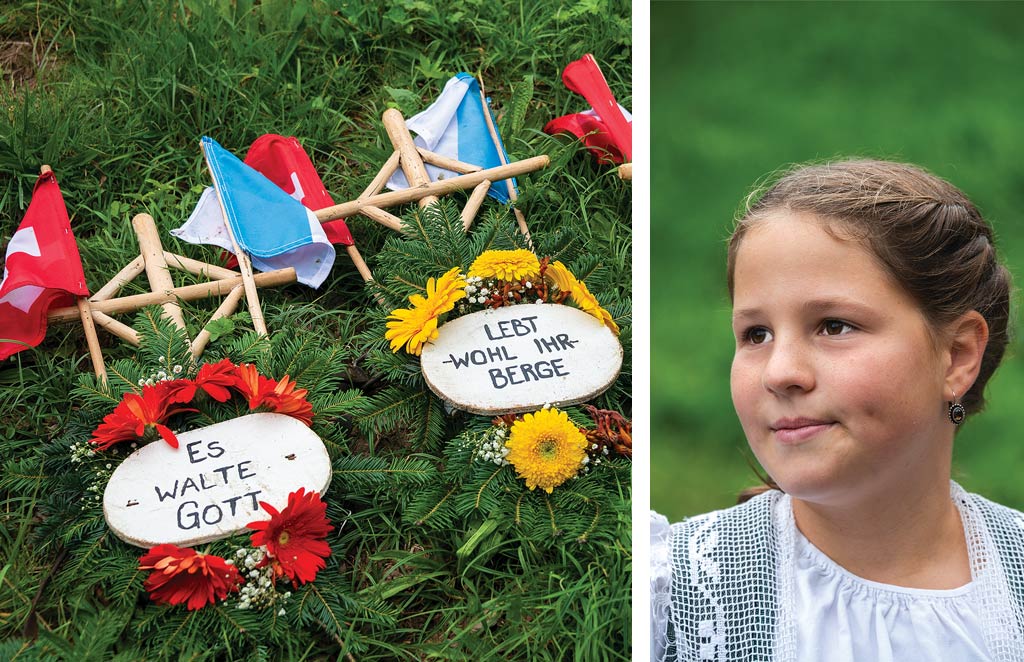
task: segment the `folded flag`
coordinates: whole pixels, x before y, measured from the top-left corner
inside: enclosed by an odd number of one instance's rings
[[[595,110],[591,109],[583,112],[566,115],[549,121],[544,130],[547,134],[571,133],[584,142],[599,163],[611,163],[620,164],[624,162],[624,157],[608,130],[607,126]],[[620,111],[631,127],[632,116],[626,109],[619,106]]]
[[[324,186],[309,157],[297,139],[293,137],[286,137],[275,134],[266,134],[256,139],[250,147],[245,159],[244,163],[258,171],[307,208],[315,211],[335,204]],[[331,244],[354,245],[354,240],[344,220],[340,219],[321,224]]]
[[[264,271],[294,267],[298,281],[315,288],[325,280],[334,262],[335,251],[319,221],[311,211],[265,176],[240,160],[212,139],[204,136],[201,141],[215,187],[206,189],[188,221],[170,234],[190,243],[215,245],[233,253],[233,246],[225,223],[226,219],[241,249],[249,255],[254,268]]]
[[[83,268],[63,198],[53,172],[47,172],[38,177],[32,198],[21,224],[10,240],[6,253],[3,279],[0,283],[0,359],[4,359],[30,346],[37,346],[45,337],[47,314],[52,308],[74,305],[77,297],[88,296]]]
[[[583,96],[593,106],[590,110],[563,116],[550,121],[543,129],[550,134],[565,132],[571,133],[584,142],[600,163],[619,163],[632,160],[632,118],[629,112],[616,101],[593,55],[587,54],[582,58],[567,65],[563,72],[563,81],[567,88]]]
[[[486,169],[500,166],[508,162],[508,157],[500,137],[495,129],[493,137],[484,114],[485,108],[480,86],[477,80],[468,73],[459,73],[448,81],[437,100],[425,110],[406,121],[407,128],[416,135],[413,142],[418,146],[435,153]],[[509,189],[504,182],[493,183],[487,194],[503,203],[509,203]],[[457,176],[461,174],[429,164],[424,164],[432,181]],[[401,190],[409,187],[403,172],[399,169],[387,182],[387,187],[392,190]],[[513,188],[517,184],[512,178]],[[485,111],[490,114],[489,106]]]

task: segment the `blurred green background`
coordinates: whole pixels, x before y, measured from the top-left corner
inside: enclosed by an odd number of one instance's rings
[[[672,520],[734,504],[738,489],[759,482],[731,403],[728,378],[733,348],[725,274],[725,242],[738,207],[755,182],[787,163],[849,155],[881,157],[918,163],[962,188],[995,227],[999,249],[1020,283],[1024,280],[1024,15],[1022,3],[868,3],[654,3],[651,8],[651,406],[653,421],[650,504]],[[1020,510],[1024,506],[1024,358],[1019,337],[987,390],[988,410],[964,426],[956,441],[953,476],[968,489]]]

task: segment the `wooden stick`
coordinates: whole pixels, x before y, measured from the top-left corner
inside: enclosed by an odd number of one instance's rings
[[[403,172],[411,188],[421,187],[430,183],[430,177],[419,154],[407,127],[404,118],[398,110],[391,108],[383,113],[382,120],[388,135],[395,149],[400,152],[400,161]],[[418,204],[422,209],[438,201],[437,197],[433,195],[426,195],[418,199]]]
[[[373,281],[373,276],[355,245],[350,245],[345,247],[349,255],[365,282],[369,282]],[[378,304],[383,307],[387,306],[383,295],[378,293],[375,297]]]
[[[401,232],[403,224],[400,218],[385,211],[379,207],[371,206],[365,206],[359,210],[359,213],[392,229]]]
[[[174,288],[174,284],[169,273],[167,263],[165,262],[157,228],[153,219],[150,215],[142,213],[136,215],[132,220],[132,224],[138,239],[141,254],[145,262],[147,277],[152,291],[168,290]],[[167,301],[163,303],[164,314],[187,334],[187,330],[180,306],[177,301]]]
[[[384,187],[387,181],[395,172],[399,167],[401,152],[396,149],[392,154],[370,184],[359,197],[358,199],[365,199],[377,195]]]
[[[76,301],[79,314],[85,334],[92,364],[96,377],[102,382],[106,382],[107,377],[102,354],[93,319],[90,308],[90,303],[87,297],[81,295]]]
[[[496,150],[503,166],[508,164],[504,151],[501,147],[501,141],[492,120],[484,91],[482,81],[480,87],[480,97],[483,108],[483,114]],[[533,243],[523,214],[515,204],[519,198],[512,182],[511,178],[506,178],[505,182],[510,200],[512,204],[513,212],[517,220],[520,231],[524,236],[529,247],[533,249]]]
[[[245,293],[244,286],[240,285],[232,289],[211,317],[208,324],[234,313],[242,297]],[[211,339],[211,333],[204,327],[197,335],[191,344],[191,351],[194,358],[197,362]]]
[[[497,181],[535,171],[548,166],[550,162],[549,156],[542,155],[504,165],[435,182],[420,187],[384,193],[320,209],[314,212],[318,219],[322,222],[343,218],[358,213],[366,206],[386,208],[415,201],[426,195],[445,195],[455,191],[473,188],[484,180]]]
[[[231,278],[241,275],[233,270],[175,254],[165,250],[163,252],[164,258],[168,266],[179,268],[195,275],[208,278],[219,279]]]
[[[417,150],[424,162],[444,169],[449,170],[463,174],[468,174],[482,170],[481,166],[465,163],[425,149],[417,146]]]
[[[355,245],[349,245],[345,247],[348,254],[360,274],[366,282],[373,281],[373,276]]]
[[[117,320],[102,312],[95,310],[91,310],[92,317],[96,325],[117,336],[123,340],[135,346],[140,346],[140,339],[138,333],[131,327]]]
[[[628,163],[625,163],[619,166],[618,171],[619,177],[624,180],[632,180],[632,162]]]
[[[237,285],[243,283],[242,275],[234,278],[213,281],[174,288],[160,292],[151,292],[92,303],[92,310],[110,314],[115,314],[133,311],[148,305],[155,305],[178,299],[188,301],[214,296],[224,296]],[[255,285],[263,287],[283,285],[297,282],[294,268],[290,268],[255,274],[254,279]],[[51,310],[47,315],[48,322],[64,322],[78,318],[78,307],[68,307]]]
[[[214,188],[219,201],[227,232],[232,243],[234,253],[238,261],[242,280],[245,287],[246,299],[254,328],[259,335],[268,336],[267,329],[260,305],[258,293],[249,257],[241,248],[237,241],[228,218],[222,192],[216,178],[212,177]],[[211,173],[213,172],[207,153],[203,148],[204,158]]]
[[[99,290],[90,297],[91,302],[100,301],[109,299],[117,294],[124,285],[130,282],[145,270],[145,262],[142,256],[139,255],[124,267]]]
[[[461,215],[465,231],[468,231],[486,197],[491,184],[490,180],[485,180],[474,188],[472,193],[463,210]]]

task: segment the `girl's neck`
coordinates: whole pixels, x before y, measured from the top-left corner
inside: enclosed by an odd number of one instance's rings
[[[825,505],[793,498],[793,512],[798,528],[814,545],[843,568],[858,576],[872,581],[906,587],[928,589],[950,589],[962,586],[971,580],[968,551],[959,510],[950,497],[949,481],[932,481],[922,489],[906,489],[897,494],[870,495],[852,503],[840,505]]]

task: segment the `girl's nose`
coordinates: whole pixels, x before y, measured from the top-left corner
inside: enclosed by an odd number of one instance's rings
[[[763,368],[762,383],[765,389],[779,395],[787,395],[797,391],[809,391],[814,388],[815,382],[811,350],[799,341],[782,339],[777,336],[773,341],[770,354]]]

